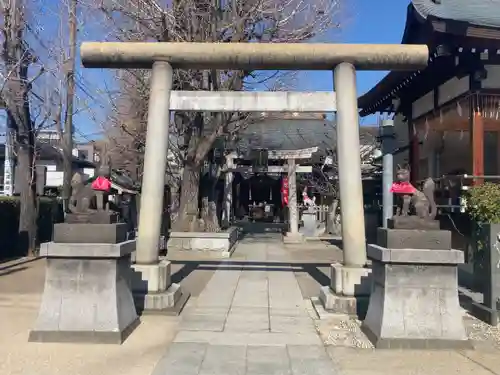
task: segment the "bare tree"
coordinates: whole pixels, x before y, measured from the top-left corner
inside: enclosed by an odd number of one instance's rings
[[[321,145],[310,145],[313,146],[319,146],[323,151],[322,164],[320,168],[315,168],[312,173],[301,176],[305,184],[313,189],[316,193],[327,198],[326,203],[328,204],[327,227],[327,231],[336,235],[340,235],[341,227],[340,205],[342,204],[340,198],[338,166],[335,143],[335,140],[329,140],[328,143],[323,141]],[[376,151],[380,146],[378,139],[374,133],[373,128],[361,128],[360,135],[360,153],[362,177],[366,178],[372,177],[380,172],[380,166],[375,159],[376,155]]]
[[[339,0],[312,0],[305,2],[301,0],[238,0],[227,2],[216,0],[175,0],[171,2],[162,3],[152,0],[132,0],[134,1],[109,3],[104,1],[98,5],[116,29],[115,37],[120,40],[192,41],[199,42],[299,42],[313,38],[325,31],[338,26],[335,20],[339,9]],[[249,116],[238,113],[186,113],[176,112],[174,118],[175,136],[179,141],[180,158],[183,162],[182,169],[179,204],[179,214],[174,226],[177,231],[191,231],[200,229],[198,202],[201,169],[208,153],[217,139],[229,137],[245,124]],[[279,72],[267,74],[263,77],[256,72],[248,71],[211,71],[177,70],[174,79],[174,88],[184,90],[244,90],[248,84],[268,81],[279,76]],[[213,225],[214,216],[213,211],[205,207],[201,211],[205,230],[217,230],[217,225]],[[203,202],[214,202],[213,189],[210,191],[202,191]]]
[[[46,71],[41,85],[36,88],[43,100],[42,107],[47,119],[45,126],[56,130],[61,141],[56,146],[62,150],[63,172],[63,178],[62,195],[64,207],[66,211],[71,193],[71,180],[73,173],[72,167],[74,135],[74,117],[78,111],[75,105],[77,78],[76,80],[76,51],[78,18],[77,13],[78,0],[59,1],[49,10],[52,15],[51,20],[57,33],[55,40],[49,40],[47,35],[38,35],[37,41],[40,49],[44,51],[41,57]]]
[[[43,73],[43,68],[38,69],[34,76],[29,77],[29,68],[38,60],[27,43],[27,32],[28,28],[26,16],[26,3],[22,0],[4,0],[0,1],[2,21],[2,68],[1,73],[3,82],[0,91],[1,98],[5,106],[8,118],[8,127],[15,130],[15,150],[18,166],[17,171],[21,197],[20,202],[19,236],[19,245],[29,256],[35,252],[37,226],[36,222],[37,216],[36,191],[36,175],[34,163],[35,159],[35,126],[31,112],[31,91],[33,82]]]
[[[77,80],[75,67],[77,34],[77,0],[60,1],[53,3],[41,1],[9,0],[0,0],[2,39],[2,54],[0,70],[0,93],[1,99],[6,108],[9,128],[15,130],[14,155],[17,162],[16,174],[21,196],[21,207],[19,227],[20,237],[20,244],[29,254],[33,254],[36,244],[37,222],[36,170],[35,165],[38,154],[36,138],[39,130],[49,127],[58,129],[60,136],[64,133],[63,154],[64,173],[66,182],[65,197],[70,195],[68,183],[72,173],[73,125],[73,117],[80,111],[87,110],[90,102],[84,99],[75,105],[78,85],[83,86],[83,80]],[[92,96],[85,88],[80,90],[88,97]]]

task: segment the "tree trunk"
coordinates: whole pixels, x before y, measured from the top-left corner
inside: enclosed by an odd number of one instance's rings
[[[20,185],[20,206],[19,229],[19,237],[18,244],[20,252],[29,256],[34,256],[37,239],[37,222],[36,187],[33,166],[33,152],[29,144],[20,144],[18,150],[18,169]]]
[[[183,170],[181,187],[179,209],[179,213],[175,222],[172,226],[174,231],[185,232],[199,231],[198,208],[199,195],[200,177],[200,166],[186,163]]]
[[[35,254],[37,227],[36,182],[36,177],[34,161],[35,155],[35,136],[30,111],[30,100],[29,93],[31,89],[31,83],[28,78],[28,69],[33,59],[31,52],[27,50],[24,35],[24,31],[26,27],[22,3],[11,2],[10,6],[1,8],[4,13],[2,55],[5,71],[9,73],[5,79],[2,95],[4,106],[8,113],[9,124],[16,132],[17,169],[20,194],[20,209],[18,241],[18,249],[21,253],[31,256]]]
[[[168,206],[170,217],[170,225],[169,229],[172,229],[172,225],[176,222],[179,214],[180,197],[181,181],[175,177],[171,176],[170,180],[166,183],[169,185],[170,190],[169,207]]]
[[[328,208],[326,231],[328,234],[339,235],[341,234],[340,213],[338,212],[339,210],[339,201],[335,198],[329,205],[329,210]]]

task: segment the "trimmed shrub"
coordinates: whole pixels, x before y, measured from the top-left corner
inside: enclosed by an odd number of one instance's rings
[[[472,219],[477,223],[500,224],[500,184],[486,182],[486,183],[472,187],[466,194],[468,212]]]
[[[20,206],[20,202],[18,197],[0,197],[0,259],[4,259],[24,255],[24,249],[20,249],[18,245],[18,233]],[[57,199],[44,197],[39,198],[38,220],[37,218],[38,232],[37,239],[39,243],[51,241],[54,223],[63,222],[64,216],[61,203]]]

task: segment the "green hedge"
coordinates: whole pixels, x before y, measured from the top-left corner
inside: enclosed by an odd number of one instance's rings
[[[0,197],[0,258],[4,259],[18,256],[25,255],[25,249],[21,249],[18,243],[18,230],[19,222],[20,202],[18,197]],[[53,229],[53,223],[62,222],[64,218],[62,206],[56,199],[43,197],[39,201],[39,213],[37,222],[38,228],[38,242],[41,243],[51,241]]]

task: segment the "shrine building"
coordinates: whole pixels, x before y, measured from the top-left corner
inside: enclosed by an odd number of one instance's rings
[[[452,180],[459,180],[461,185],[478,184],[486,180],[496,180],[500,175],[500,0],[412,0],[408,7],[402,44],[428,44],[430,52],[428,68],[412,72],[391,71],[377,84],[359,99],[360,116],[366,116],[378,113],[393,116],[399,149],[405,150],[394,155],[394,165],[410,163],[412,183],[417,183],[427,177],[433,177],[438,183],[438,189],[443,189]]]

